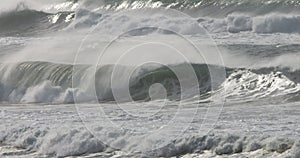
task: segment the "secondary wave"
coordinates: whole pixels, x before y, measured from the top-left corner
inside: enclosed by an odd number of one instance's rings
[[[211,32],[225,32],[236,33],[248,31],[248,32],[261,33],[269,33],[267,34],[276,33],[300,33],[300,28],[298,27],[300,23],[300,17],[299,15],[287,14],[270,14],[262,16],[256,16],[254,17],[246,15],[240,14],[241,15],[235,14],[237,15],[229,15],[224,19],[201,19],[197,20]]]

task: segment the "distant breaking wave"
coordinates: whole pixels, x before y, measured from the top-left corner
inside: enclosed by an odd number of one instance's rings
[[[48,33],[64,29],[76,29],[91,28],[95,26],[107,26],[116,24],[120,18],[118,15],[111,14],[111,11],[120,11],[128,9],[159,8],[170,8],[182,11],[194,18],[194,23],[185,19],[162,19],[162,23],[167,23],[164,25],[175,25],[170,27],[176,28],[176,23],[186,24],[185,30],[178,30],[178,33],[190,35],[197,33],[194,26],[197,22],[205,27],[210,33],[225,32],[236,33],[243,32],[264,33],[268,34],[277,33],[300,33],[300,21],[299,6],[300,2],[296,1],[283,0],[279,1],[264,1],[242,0],[225,1],[219,0],[209,1],[205,0],[183,1],[183,0],[174,2],[168,1],[147,1],[141,0],[131,1],[95,1],[84,0],[80,1],[68,1],[55,5],[42,8],[56,8],[56,11],[36,8],[32,8],[28,6],[20,8],[18,4],[16,9],[0,13],[0,36],[25,36]],[[126,19],[120,27],[120,31],[128,29],[123,27],[133,26],[139,23],[149,21],[153,24],[158,23],[156,17],[150,17],[142,19],[138,21],[124,15]],[[77,9],[63,9],[59,9],[63,6],[78,6]],[[102,30],[109,34],[112,30]]]
[[[297,11],[300,4],[298,0],[295,1],[291,0],[230,0],[232,1],[224,0],[179,0],[175,1],[163,0],[122,0],[100,1],[80,0],[75,2],[81,3],[83,7],[105,10],[115,10],[131,9],[152,8],[156,8],[160,7],[169,8],[185,11],[193,15],[194,13],[203,15],[204,16],[225,16],[233,12],[251,12],[256,15],[266,14],[274,11],[279,12],[286,12],[288,7],[289,12]]]
[[[300,33],[300,15],[273,14],[262,16],[253,17],[245,15],[241,15],[235,14],[237,15],[229,15],[224,19],[199,19],[198,21],[211,32],[225,32],[236,33],[248,31],[248,32],[261,33],[271,34],[272,33]]]

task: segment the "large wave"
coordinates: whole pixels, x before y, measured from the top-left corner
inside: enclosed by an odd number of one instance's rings
[[[74,103],[74,96],[79,98],[84,102],[89,102],[93,100],[87,91],[88,87],[95,86],[96,93],[99,101],[113,101],[114,98],[111,87],[111,78],[115,65],[109,65],[97,68],[95,76],[95,82],[92,78],[88,83],[83,83],[87,89],[79,89],[72,86],[72,82],[76,82],[80,84],[81,80],[75,81],[71,78],[78,73],[83,78],[93,75],[93,67],[85,65],[78,66],[75,73],[73,69],[73,65],[69,65],[40,62],[24,62],[26,63],[2,65],[1,67],[0,86],[1,86],[0,97],[1,102],[18,103]],[[279,71],[279,69],[271,68],[267,69],[250,70],[236,69],[227,69],[228,77],[219,87],[219,91],[226,90],[225,96],[229,99],[234,100],[252,100],[283,96],[285,100],[296,99],[300,93],[299,76],[297,71],[291,71],[288,69]],[[182,99],[181,95],[184,94],[186,98],[193,97],[200,94],[205,98],[210,97],[211,88],[210,73],[207,65],[192,64],[198,79],[200,92],[196,92],[191,89],[187,92],[182,92],[179,81],[173,71],[167,67],[162,67],[149,69],[140,68],[133,73],[129,85],[131,95],[134,100],[142,100],[146,101],[151,99],[148,93],[150,86],[156,83],[162,84],[166,90],[168,99],[173,100]],[[124,73],[129,73],[127,66],[120,66]],[[184,64],[179,64],[175,67],[184,67]]]

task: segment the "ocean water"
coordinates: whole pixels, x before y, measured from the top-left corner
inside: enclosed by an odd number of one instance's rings
[[[288,0],[176,0],[96,0],[1,0],[0,9],[0,157],[238,157],[273,157],[296,158],[300,157],[300,107],[300,15],[299,8],[300,2]]]

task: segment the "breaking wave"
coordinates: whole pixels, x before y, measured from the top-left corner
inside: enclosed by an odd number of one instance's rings
[[[96,83],[91,79],[89,83],[82,83],[87,89],[79,89],[72,87],[72,78],[73,74],[83,76],[77,81],[73,81],[79,83],[87,77],[93,74],[93,67],[85,65],[79,65],[77,72],[73,72],[73,65],[69,65],[40,62],[27,62],[18,64],[10,64],[2,65],[0,71],[2,75],[0,77],[0,84],[1,88],[0,95],[1,102],[18,103],[74,103],[74,95],[85,102],[92,100],[86,91],[90,87],[95,85],[98,99],[100,101],[114,101],[111,86],[111,78],[115,65],[109,65],[97,68],[95,79]],[[300,79],[297,71],[283,70],[281,73],[278,69],[268,69],[252,70],[234,69],[227,69],[228,76],[221,86],[219,85],[220,89],[225,88],[226,92],[226,98],[234,100],[251,100],[282,96],[288,99],[299,97],[300,87],[299,83]],[[180,83],[175,74],[168,67],[152,68],[141,67],[132,74],[129,85],[131,95],[134,100],[142,100],[146,101],[151,99],[148,93],[150,86],[156,83],[162,84],[165,88],[167,92],[167,97],[171,100],[179,100],[182,93],[187,98],[200,94],[192,90],[188,92],[181,92]],[[211,92],[211,84],[209,70],[207,65],[192,64],[198,79],[200,92],[204,96]],[[129,73],[127,66],[120,66],[124,73]],[[186,66],[183,64],[178,64],[177,67]],[[119,74],[121,79],[122,74]]]

